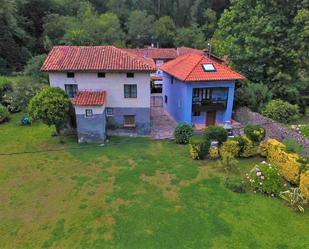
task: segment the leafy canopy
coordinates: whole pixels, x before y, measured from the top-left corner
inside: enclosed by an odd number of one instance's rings
[[[45,88],[34,96],[31,100],[28,107],[29,113],[33,120],[40,120],[44,123],[50,126],[55,125],[57,133],[59,133],[61,127],[68,121],[71,102],[66,93],[62,89],[58,88]]]

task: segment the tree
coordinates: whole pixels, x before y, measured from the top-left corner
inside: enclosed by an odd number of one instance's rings
[[[69,98],[63,90],[59,88],[44,88],[31,99],[28,107],[29,113],[33,120],[40,120],[49,126],[54,125],[56,129],[57,134],[59,134],[62,127],[68,122],[70,113],[70,107],[71,103]]]
[[[228,55],[229,59],[233,66],[244,74],[251,82],[267,84],[269,88],[276,88],[281,85],[291,84],[299,78],[302,53],[307,53],[300,44],[305,44],[304,37],[295,33],[295,24],[296,18],[301,10],[307,7],[305,1],[299,0],[291,1],[259,0],[255,1],[247,0],[233,0],[231,7],[222,14],[216,31],[213,38],[213,43],[216,51],[222,55]],[[302,29],[303,21],[298,21],[299,26],[298,29]]]
[[[193,25],[192,27],[178,29],[177,36],[176,34],[175,41],[175,45],[178,46],[186,46],[190,47],[197,48],[201,49],[206,47],[207,45],[206,39],[202,31],[197,25]]]
[[[172,19],[168,16],[166,16],[159,18],[154,24],[154,32],[156,39],[157,42],[163,47],[172,47],[176,31],[176,28],[174,23]]]
[[[266,85],[248,82],[249,81],[245,81],[240,88],[237,89],[235,93],[235,104],[238,106],[244,106],[248,107],[253,111],[257,112],[261,112],[264,107],[272,98],[272,94],[271,92]]]
[[[147,44],[150,44],[152,41],[153,28],[154,18],[152,15],[147,15],[146,11],[133,11],[130,15],[127,24],[127,34],[128,40],[133,47],[142,47]]]
[[[115,14],[111,13],[98,14],[90,3],[80,4],[80,8],[77,16],[62,16],[55,14],[48,16],[44,25],[45,30],[44,35],[45,47],[50,47],[54,44],[81,45],[108,45],[123,46],[123,35],[118,18]]]
[[[215,11],[210,8],[207,8],[203,13],[203,18],[204,20],[202,28],[206,38],[210,40],[214,33],[216,29],[217,25],[217,15]]]
[[[31,77],[43,82],[47,82],[48,76],[48,75],[40,70],[42,65],[45,60],[47,56],[46,54],[43,54],[32,57],[31,59],[30,59],[24,69],[23,74]]]

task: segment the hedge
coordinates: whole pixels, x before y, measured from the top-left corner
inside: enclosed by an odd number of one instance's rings
[[[196,160],[203,159],[208,155],[211,143],[210,140],[206,139],[202,136],[192,136],[189,141],[189,146],[190,154],[191,158]]]

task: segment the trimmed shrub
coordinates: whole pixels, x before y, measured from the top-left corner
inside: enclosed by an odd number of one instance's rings
[[[195,160],[198,160],[203,159],[208,155],[211,143],[210,141],[206,139],[202,136],[192,136],[189,141],[189,143],[190,157]]]
[[[299,113],[299,109],[297,105],[293,105],[285,101],[279,99],[277,100],[273,100],[268,103],[262,113],[265,116],[275,120],[281,123],[289,123],[298,119],[300,115]]]
[[[245,182],[241,179],[234,179],[226,178],[225,183],[224,182],[225,187],[226,187],[232,191],[238,193],[245,193],[246,191],[246,187]]]
[[[216,147],[211,147],[209,151],[209,155],[210,159],[215,160],[219,158],[220,157],[219,153],[219,149]]]
[[[288,153],[295,153],[299,155],[303,155],[304,151],[304,146],[301,144],[300,144],[294,139],[285,138],[283,141],[283,143],[285,146],[285,151]]]
[[[176,143],[181,144],[188,144],[189,141],[192,136],[194,131],[192,125],[186,124],[180,124],[175,128],[174,133],[174,135]]]
[[[0,104],[0,123],[3,123],[9,120],[9,113],[6,107],[5,107]]]
[[[309,170],[308,170],[304,172],[300,175],[300,184],[299,186],[300,190],[308,202],[309,202]]]
[[[204,135],[206,139],[213,140],[215,140],[219,142],[219,144],[221,144],[226,141],[228,137],[228,133],[223,127],[219,126],[208,126],[204,131]]]
[[[248,181],[252,189],[259,192],[267,194],[279,194],[283,189],[283,181],[281,177],[277,168],[272,166],[271,164],[267,164],[266,162],[262,162],[254,167],[247,176]]]
[[[265,146],[267,161],[275,166],[279,169],[281,175],[287,180],[296,184],[299,184],[300,170],[302,166],[300,162],[300,156],[294,153],[287,153],[286,150],[286,146],[278,141],[274,139],[268,139],[263,146]]]
[[[256,143],[258,143],[262,141],[265,138],[266,132],[265,128],[260,125],[247,125],[244,130],[245,135],[251,140]]]
[[[238,141],[234,140],[226,140],[228,141],[224,142],[220,149],[220,154],[223,155],[227,153],[230,153],[232,156],[237,157],[238,157],[240,149]]]
[[[236,141],[237,141],[240,149],[239,150],[239,156],[242,157],[250,157],[258,154],[259,147],[254,145],[252,141],[245,135],[242,135],[244,136],[240,136],[233,139]]]

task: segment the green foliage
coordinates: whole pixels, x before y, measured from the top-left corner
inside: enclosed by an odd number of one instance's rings
[[[44,123],[50,126],[55,125],[58,135],[61,127],[66,124],[69,118],[69,114],[70,108],[71,103],[69,98],[63,90],[59,88],[44,88],[31,99],[28,107],[29,113],[33,120],[40,120]]]
[[[219,163],[221,167],[225,168],[224,169],[227,173],[231,173],[239,171],[239,163],[237,159],[230,153],[223,153],[225,154],[221,154],[221,158],[222,158]]]
[[[258,143],[262,141],[265,137],[266,136],[266,132],[265,128],[260,125],[247,125],[244,130],[244,132],[248,138],[252,140],[253,142]]]
[[[283,141],[283,143],[285,146],[285,151],[288,153],[295,153],[302,156],[304,153],[304,146],[301,144],[300,144],[294,139],[285,138]]]
[[[206,39],[203,32],[201,28],[200,28],[195,25],[191,26],[193,27],[187,28],[182,28],[178,29],[175,39],[175,45],[178,46],[185,46],[202,49],[203,48],[207,47],[207,44]]]
[[[188,143],[190,139],[193,134],[194,130],[192,126],[192,125],[181,123],[183,124],[178,124],[174,131],[174,135],[176,143],[181,144],[186,144]]]
[[[241,179],[233,178],[226,178],[225,182],[224,183],[225,187],[226,187],[232,191],[238,193],[245,193],[246,191],[246,186],[245,182]]]
[[[26,109],[31,98],[36,95],[37,92],[41,89],[42,89],[42,84],[34,82],[32,78],[23,78],[19,80],[18,80],[13,86],[12,90],[7,92],[3,98],[3,102],[7,107],[10,112],[18,112]]]
[[[227,153],[231,154],[232,156],[237,157],[239,156],[240,148],[238,141],[234,140],[227,140],[227,141],[223,143],[220,149],[220,154],[223,155]]]
[[[9,120],[9,113],[7,109],[7,108],[0,104],[0,124],[5,122]]]
[[[46,54],[43,54],[32,57],[27,63],[27,64],[24,69],[23,72],[24,75],[29,76],[35,79],[43,82],[47,82],[48,81],[48,77],[47,73],[41,72],[41,70],[40,70],[47,56]]]
[[[128,33],[127,36],[128,40],[133,47],[140,47],[146,44],[150,44],[153,32],[153,30],[154,16],[150,15],[149,15],[144,11],[140,11],[136,10],[131,13],[128,19],[127,26]]]
[[[287,102],[277,99],[278,100],[273,100],[268,103],[262,113],[265,116],[275,120],[281,123],[289,123],[299,118],[299,110],[297,105],[293,105]]]
[[[245,106],[256,112],[261,112],[264,107],[272,98],[272,93],[267,86],[262,84],[252,83],[245,81],[235,92],[235,102],[236,106]]]
[[[248,181],[253,190],[263,193],[268,194],[279,194],[283,189],[283,181],[281,177],[277,168],[265,162],[263,162],[254,167],[247,176]]]
[[[306,126],[303,126],[300,128],[301,132],[305,137],[309,138],[309,125],[304,125]]]
[[[254,156],[258,154],[258,146],[255,146],[251,140],[245,135],[242,136],[240,136],[233,139],[236,141],[237,141],[240,149],[239,150],[239,156],[242,157],[250,157]]]
[[[0,77],[0,104],[3,104],[3,98],[6,93],[12,90],[12,81],[5,77]]]
[[[208,126],[204,131],[204,135],[207,139],[211,140],[215,140],[219,142],[221,144],[226,141],[228,137],[228,133],[227,132],[223,127],[219,126]]]
[[[111,13],[98,14],[89,3],[82,3],[80,6],[77,16],[65,16],[53,14],[46,19],[44,34],[45,47],[50,47],[60,42],[69,45],[108,45],[123,46],[123,34],[118,17],[115,14]]]
[[[288,205],[294,209],[295,210],[303,213],[304,211],[304,207],[303,207],[306,203],[306,201],[303,194],[301,192],[299,188],[290,188],[289,190],[280,192],[279,196],[288,203]]]
[[[306,1],[299,0],[291,1],[273,1],[263,0],[259,1],[243,0],[234,0],[231,7],[223,13],[218,24],[218,27],[214,35],[213,42],[215,49],[222,55],[227,55],[230,61],[234,67],[242,72],[251,82],[267,84],[269,88],[274,89],[287,84],[292,85],[299,77],[302,66],[308,57],[308,32],[307,28],[308,24],[308,11],[303,11],[308,8]]]
[[[170,16],[165,16],[160,18],[156,21],[155,22],[153,27],[156,40],[160,45],[161,46],[166,47],[171,46],[172,48],[176,30],[176,28],[174,23]]]
[[[204,137],[200,135],[199,136],[195,135],[197,136],[192,136],[189,141],[189,145],[190,153],[191,158],[197,160],[204,159],[209,153],[210,146],[211,144],[210,140],[205,139]]]

